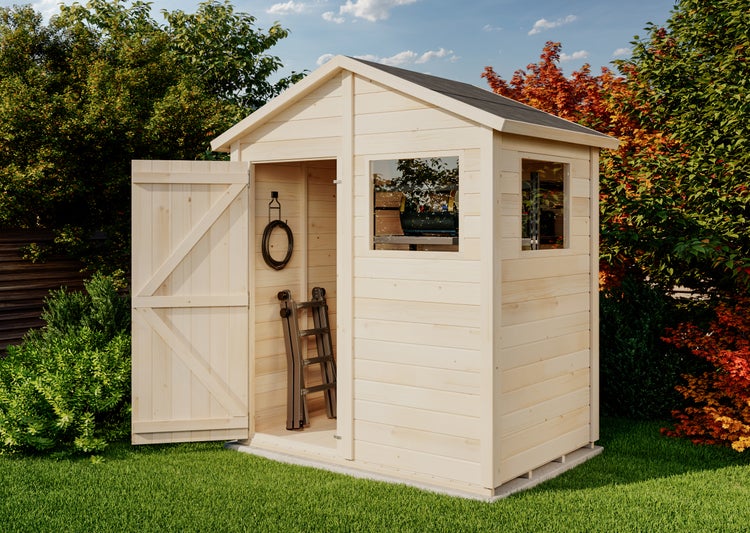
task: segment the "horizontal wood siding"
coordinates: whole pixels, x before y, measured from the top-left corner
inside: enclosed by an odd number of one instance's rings
[[[313,287],[323,287],[326,292],[334,355],[338,354],[336,329],[337,317],[336,222],[336,166],[335,161],[309,162],[306,166],[307,192],[307,247],[305,251],[307,258],[307,290],[305,299],[310,299]],[[310,395],[309,408],[312,412],[325,409],[323,393]],[[320,367],[315,365],[308,368],[306,383],[312,385],[321,383]],[[309,353],[315,354],[317,349],[315,339],[310,337],[307,348]],[[311,320],[307,327],[314,327]]]
[[[392,90],[357,77],[355,82],[354,241],[354,451],[355,460],[405,472],[478,485],[481,481],[480,451],[481,427],[480,383],[483,334],[480,328],[481,293],[479,253],[480,219],[480,136],[475,125]],[[460,169],[460,243],[458,252],[435,252],[371,250],[373,200],[369,172],[369,159],[423,157],[458,154]]]
[[[255,211],[256,215],[253,254],[255,258],[255,412],[256,432],[284,427],[286,420],[287,359],[277,295],[279,291],[289,289],[296,301],[310,300],[312,287],[323,286],[326,290],[335,353],[336,295],[336,192],[334,182],[336,171],[335,161],[311,162],[255,165]],[[281,270],[273,270],[263,261],[261,244],[264,230],[269,221],[268,206],[272,191],[277,191],[281,210],[281,219],[286,221],[295,236],[293,254],[287,266]],[[288,246],[284,232],[274,231],[270,242],[271,256],[278,259],[285,255]],[[306,384],[312,385],[321,382],[317,367],[309,367]],[[313,411],[323,407],[322,394],[310,395],[309,406]],[[275,210],[270,212],[272,220],[278,215]],[[307,349],[314,350],[314,340]],[[301,327],[309,327],[302,322]]]
[[[343,101],[340,77],[336,77],[315,91],[291,105],[245,137],[241,141],[241,160],[254,162],[273,161],[297,161],[327,157],[334,157],[340,152],[342,131],[342,109]]]
[[[588,148],[506,135],[502,139],[499,183],[502,250],[502,291],[500,400],[495,445],[499,447],[501,482],[512,479],[589,443],[591,393],[590,388],[591,267],[590,248],[590,154]],[[568,249],[558,250],[521,251],[521,203],[520,174],[522,158],[564,162],[569,165],[568,196]]]
[[[58,256],[48,258],[43,262],[32,262],[23,258],[24,249],[32,243],[44,245],[51,244],[54,237],[50,231],[30,230],[0,230],[0,355],[4,352],[8,345],[19,343],[28,330],[44,325],[40,317],[43,310],[45,298],[49,296],[50,292],[63,286],[73,290],[83,289],[84,269],[82,262]]]

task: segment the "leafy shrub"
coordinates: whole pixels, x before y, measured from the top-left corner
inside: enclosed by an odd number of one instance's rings
[[[696,366],[691,356],[665,343],[662,338],[668,326],[676,325],[676,317],[680,311],[674,299],[642,280],[630,275],[625,275],[617,283],[600,291],[600,376],[601,384],[600,403],[602,414],[635,419],[665,419],[681,405],[681,399],[675,388],[680,382],[682,374]]]
[[[0,361],[0,452],[58,450],[88,453],[100,451],[110,442],[125,437],[129,432],[130,361],[130,318],[128,301],[118,293],[115,279],[98,274],[85,284],[86,292],[54,291],[48,299],[42,317],[46,323],[43,328],[29,332],[20,345],[9,347],[7,357]]]
[[[750,447],[750,299],[742,298],[730,303],[726,302],[717,306],[715,319],[706,330],[688,322],[670,330],[667,340],[678,347],[689,349],[692,353],[710,363],[714,368],[699,375],[686,375],[687,384],[678,386],[677,390],[689,401],[690,405],[673,413],[677,423],[673,430],[663,430],[667,435],[690,438],[695,443],[731,445],[733,449],[741,452]]]

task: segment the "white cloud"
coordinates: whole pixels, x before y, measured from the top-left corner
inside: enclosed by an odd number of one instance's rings
[[[487,32],[495,32],[502,31],[503,28],[498,26],[493,26],[489,24],[487,24],[483,26],[482,31]]]
[[[337,24],[341,24],[345,22],[345,18],[341,17],[337,17],[335,13],[331,11],[330,11],[322,13],[322,18],[328,22],[332,22]]]
[[[561,53],[560,56],[560,60],[561,62],[577,60],[589,58],[590,53],[584,50],[579,50],[571,54]]]
[[[295,14],[299,14],[305,11],[306,7],[304,3],[296,2],[292,0],[284,3],[277,3],[271,6],[266,12],[270,14],[280,15]]]
[[[629,57],[633,49],[629,48],[618,48],[613,52],[612,57]]]
[[[353,3],[352,0],[347,0],[346,3],[340,6],[339,11],[340,15],[350,14],[356,18],[362,18],[372,22],[389,19],[390,14],[390,10],[395,7],[412,4],[419,0],[355,0]]]
[[[568,15],[568,16],[558,19],[555,21],[549,21],[543,18],[536,21],[532,29],[528,33],[528,35],[534,35],[546,30],[551,29],[565,25],[574,22],[578,18],[574,15]]]
[[[335,55],[333,54],[324,54],[319,57],[316,62],[317,66],[320,66],[326,63],[335,57]]]
[[[384,57],[376,56],[371,54],[356,56],[357,58],[370,61],[392,66],[404,66],[414,64],[423,64],[435,59],[447,59],[452,62],[458,60],[453,51],[440,48],[441,49],[429,51],[419,54],[411,50],[402,51],[389,57]]]
[[[380,59],[380,62],[386,65],[397,66],[401,66],[409,64],[415,62],[419,58],[418,54],[410,50],[406,50],[389,57]]]
[[[453,51],[440,48],[439,50],[429,51],[422,54],[419,58],[415,60],[415,63],[420,64],[425,63],[433,59],[446,58],[444,57],[453,56]]]

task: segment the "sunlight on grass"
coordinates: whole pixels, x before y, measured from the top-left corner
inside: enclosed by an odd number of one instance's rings
[[[722,449],[700,447],[658,435],[659,425],[606,420],[603,429],[604,454],[534,489],[491,504],[438,495],[403,486],[356,479],[313,469],[286,465],[224,449],[220,443],[145,447],[115,446],[103,454],[104,462],[96,464],[84,459],[0,458],[0,521],[3,531],[449,531],[744,531],[750,519],[750,456]]]

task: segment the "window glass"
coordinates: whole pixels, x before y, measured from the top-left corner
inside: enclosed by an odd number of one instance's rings
[[[530,250],[564,248],[566,236],[565,189],[567,164],[536,160],[522,159],[522,250]]]
[[[373,187],[373,249],[436,251],[457,251],[459,231],[459,157],[437,157],[431,158],[393,159],[372,161],[370,170]]]

